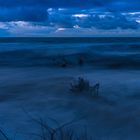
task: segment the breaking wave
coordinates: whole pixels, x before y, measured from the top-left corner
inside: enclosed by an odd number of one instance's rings
[[[33,40],[31,41],[19,41],[18,42],[19,38],[16,43],[16,38],[14,42],[7,41],[9,42],[0,41],[0,67],[42,67],[59,66],[59,64],[63,63],[64,59],[66,61],[69,67],[76,66],[78,66],[79,59],[81,59],[82,57],[83,65],[89,65],[94,67],[95,68],[131,68],[135,69],[135,68],[139,69],[140,67],[140,39],[136,38],[136,42],[134,39],[127,38],[124,42],[122,38],[118,39],[117,37],[116,41],[111,39],[110,42],[103,39],[99,40],[99,39],[95,40],[95,39],[86,40],[81,42],[81,39],[77,40],[73,39],[65,40],[65,38],[61,38],[61,42],[55,38],[53,43],[53,39],[50,40],[52,41],[40,41],[38,42]]]

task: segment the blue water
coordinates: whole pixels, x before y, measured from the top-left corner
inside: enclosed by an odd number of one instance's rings
[[[84,65],[89,65],[94,67],[95,68],[119,69],[124,68],[139,69],[140,67],[140,38],[0,38],[0,67],[49,67],[53,66],[55,67],[59,65],[59,63],[63,63],[64,58],[68,62],[68,67],[77,66],[78,66],[78,62],[81,56],[84,62]]]

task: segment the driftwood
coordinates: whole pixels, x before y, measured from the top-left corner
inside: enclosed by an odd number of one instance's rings
[[[99,96],[99,92],[100,84],[98,83],[92,86],[88,83],[90,82],[86,80],[80,77],[79,77],[77,82],[75,83],[71,83],[70,91],[74,92],[75,93],[82,93],[87,94],[93,97],[98,97]]]

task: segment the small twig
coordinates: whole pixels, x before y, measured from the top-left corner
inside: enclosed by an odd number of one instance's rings
[[[9,140],[8,136],[1,130],[3,129],[0,129],[0,132],[6,140]]]

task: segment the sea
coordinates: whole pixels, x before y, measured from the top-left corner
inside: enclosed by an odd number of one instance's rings
[[[119,38],[120,37],[112,38],[107,37],[101,38],[44,38],[29,38],[25,37],[21,38],[17,38],[13,37],[14,38],[0,38],[0,67],[37,67],[56,67],[62,65],[59,63],[63,63],[64,59],[67,63],[67,67],[74,67],[78,66],[79,59],[81,59],[82,57],[83,65],[88,65],[92,66],[96,69],[140,69],[140,38],[130,37],[129,38],[125,37]]]

